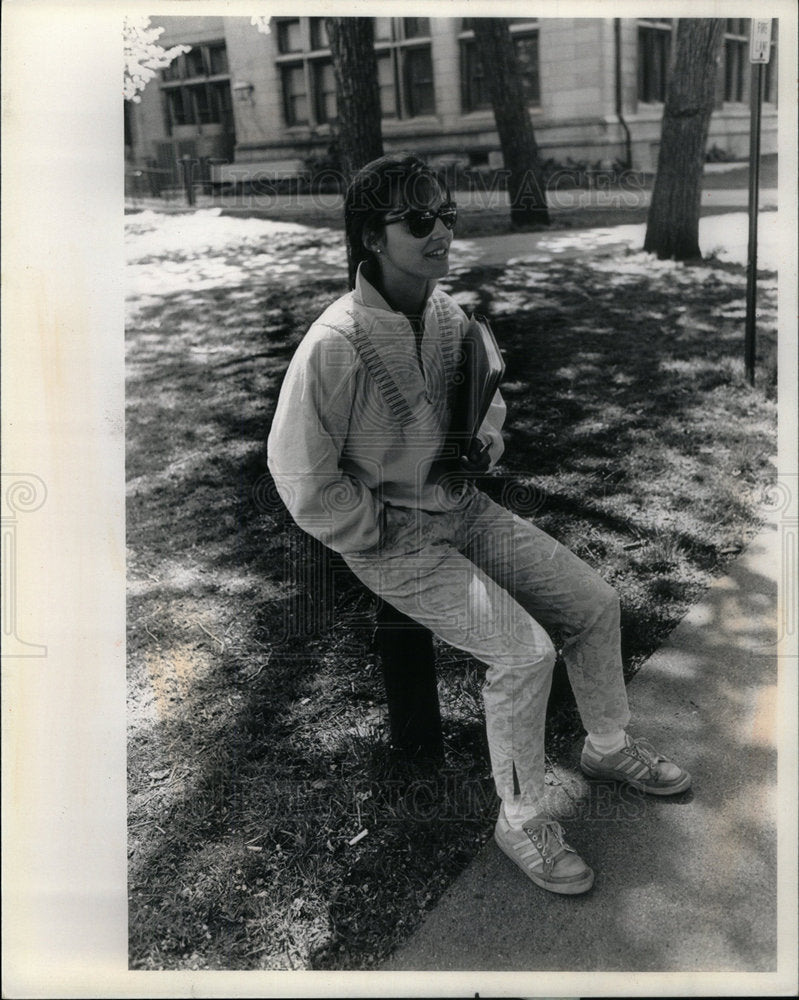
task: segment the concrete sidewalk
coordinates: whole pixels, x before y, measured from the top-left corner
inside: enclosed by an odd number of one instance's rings
[[[557,805],[568,839],[597,872],[595,886],[586,895],[572,898],[553,895],[530,883],[491,841],[452,886],[416,934],[383,966],[384,970],[636,972],[769,972],[777,969],[776,854],[777,707],[776,600],[781,534],[774,522],[765,526],[724,578],[717,580],[629,684],[633,734],[648,736],[693,773],[693,788],[671,800],[640,796],[611,784],[588,782],[578,770],[578,746],[568,767],[558,769]]]
[[[457,238],[452,244],[451,259],[453,267],[479,265],[495,266],[516,260],[538,263],[577,258],[588,255],[623,255],[629,250],[637,251],[643,248],[646,230],[645,222],[582,229],[511,233],[481,237]],[[720,259],[746,264],[748,248],[748,214],[744,211],[727,214],[701,216],[699,223],[699,243],[702,254],[716,253]],[[785,260],[785,236],[780,227],[778,213],[771,208],[761,208],[758,217],[758,270],[777,270]]]

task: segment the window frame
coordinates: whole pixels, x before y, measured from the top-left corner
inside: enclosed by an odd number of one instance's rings
[[[275,17],[272,19],[275,27],[275,37],[277,52],[279,56],[291,56],[295,58],[305,50],[306,46],[306,40],[302,17]],[[284,40],[288,41],[288,30],[293,25],[297,26],[299,37],[299,48],[283,47]]]
[[[638,18],[637,23],[636,51],[637,59],[637,103],[652,107],[661,107],[665,102],[669,70],[673,54],[674,18]],[[642,37],[645,33],[653,40],[658,39],[657,46],[659,50],[662,40],[666,38],[664,50],[658,54],[662,56],[662,65],[657,68],[658,79],[654,84],[648,78],[654,71],[654,67],[647,67],[646,60],[651,52],[642,50]],[[655,96],[650,96],[655,92]]]
[[[471,22],[473,18],[462,18],[461,29],[458,34],[461,114],[469,114],[491,110],[492,105],[488,94],[484,91],[484,100],[474,101],[472,93],[478,74],[470,72],[474,66],[479,65]],[[539,110],[541,106],[540,65],[540,18],[509,18],[509,28],[518,56],[517,40],[534,39],[536,56],[534,79],[530,88],[532,95],[526,104],[531,110]],[[484,81],[484,73],[480,73],[479,80]],[[482,81],[478,86],[485,87]]]
[[[720,95],[723,106],[734,105],[732,106],[748,105],[750,98],[750,85],[751,75],[749,59],[749,49],[750,19],[744,18],[726,19],[719,70],[720,76]]]
[[[717,86],[717,108],[739,108],[749,106],[751,98],[752,65],[749,60],[749,43],[751,27],[751,19],[735,19],[745,24],[745,32],[730,30],[728,18],[720,62]],[[778,107],[778,18],[773,18],[772,23],[772,30],[769,61],[764,65],[763,104],[773,108]],[[731,97],[728,85],[729,79],[728,57],[733,45],[736,45],[739,58],[739,74],[737,90],[740,96]]]
[[[332,56],[328,55],[308,61],[311,75],[313,115],[317,124],[322,125],[328,125],[336,122],[338,118],[337,111],[337,95],[335,79],[335,72],[333,68]],[[323,77],[324,71],[329,66],[333,79],[333,91],[325,90]],[[335,112],[332,116],[328,116],[325,104],[325,97],[332,93]]]
[[[309,27],[309,47],[311,52],[322,51],[330,53],[330,45],[325,24],[325,17],[308,17]]]
[[[393,80],[393,110],[386,110],[381,91],[381,113],[384,118],[403,121],[426,117],[434,117],[437,113],[435,74],[432,57],[432,34],[430,18],[413,18],[392,17],[379,19],[388,22],[390,37],[378,37],[375,17],[375,54],[378,60],[388,59]],[[410,79],[408,52],[426,51],[429,68],[429,103],[418,111],[413,95],[414,87],[418,84]],[[426,32],[408,33],[410,21],[423,21]]]
[[[276,37],[275,48],[275,63],[278,73],[284,124],[287,129],[314,130],[321,126],[328,126],[337,122],[337,114],[329,118],[324,110],[319,87],[319,81],[324,66],[332,61],[330,46],[319,47],[324,29],[324,17],[280,17],[272,19],[278,23],[273,30]],[[303,91],[306,104],[306,119],[299,119],[291,112],[291,97],[297,97],[299,93],[292,95],[287,92],[286,81],[287,73],[298,68],[302,70]],[[289,51],[281,51],[281,37],[285,32],[280,26],[289,22],[298,24],[300,47]]]
[[[230,90],[230,77],[226,43],[224,39],[215,39],[210,41],[192,44],[189,53],[182,53],[167,67],[161,71],[160,87],[167,135],[171,136],[174,128],[189,127],[202,128],[209,125],[218,125],[229,131],[233,127],[232,97]],[[225,72],[213,72],[212,51],[223,51]],[[208,110],[200,113],[199,93],[203,94],[204,106]],[[220,90],[227,86],[227,101]],[[180,115],[175,114],[175,106],[180,103]],[[193,53],[191,62],[186,58]],[[202,70],[190,73],[189,69]]]
[[[305,60],[292,59],[279,64],[284,121],[288,127],[306,127],[310,125],[310,110],[308,78],[307,66]],[[287,86],[287,76],[298,71],[302,86],[300,90],[290,92]],[[296,116],[293,102],[299,99],[304,99],[306,107],[306,116],[304,120]]]
[[[338,115],[328,116],[325,99],[332,92],[321,89],[325,67],[332,64],[331,47],[319,45],[325,39],[323,18],[302,17],[292,18],[276,18],[275,62],[280,79],[284,125],[290,129],[313,130],[336,123]],[[386,74],[392,83],[381,84],[381,117],[387,120],[407,120],[436,115],[435,74],[432,58],[432,36],[430,18],[391,18],[383,19],[389,36],[379,38],[375,27],[375,54],[379,64],[388,65],[388,75],[384,69],[378,69],[385,81]],[[292,112],[286,86],[286,73],[302,65],[308,112],[307,120],[299,120]],[[281,52],[281,40],[287,32],[280,25],[289,22],[298,23],[302,48]],[[412,68],[414,60],[408,53],[427,52],[428,77],[420,80]],[[428,92],[426,97],[418,93],[419,87]],[[387,102],[384,95],[390,85],[390,95]]]

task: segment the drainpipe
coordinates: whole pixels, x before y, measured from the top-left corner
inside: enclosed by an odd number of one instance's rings
[[[616,104],[615,113],[625,133],[625,168],[629,170],[632,166],[631,136],[629,127],[622,114],[622,84],[621,61],[621,18],[614,18],[614,45],[615,67],[615,100]]]

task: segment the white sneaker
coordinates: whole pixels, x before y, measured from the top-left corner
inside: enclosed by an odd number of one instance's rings
[[[563,894],[580,894],[591,888],[594,880],[594,872],[563,839],[563,831],[559,823],[544,817],[537,817],[524,823],[522,829],[512,828],[501,811],[493,836],[499,848],[537,885],[552,892]]]
[[[625,745],[617,751],[603,755],[594,750],[588,745],[584,746],[581,756],[581,768],[586,775],[594,779],[626,782],[642,792],[662,796],[678,794],[691,786],[691,775],[664,756],[656,752],[651,743],[642,739],[634,739],[626,734]]]

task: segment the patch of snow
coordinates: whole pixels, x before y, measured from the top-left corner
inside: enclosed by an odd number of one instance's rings
[[[748,214],[743,212],[717,216],[711,216],[700,219],[699,238],[703,254],[713,253],[719,260],[746,265],[748,249]],[[758,269],[777,271],[781,260],[785,261],[785,240],[779,229],[778,212],[760,212],[758,219]]]
[[[220,215],[220,209],[211,208],[188,214],[165,215],[148,210],[126,219],[127,296],[140,307],[151,297],[223,287],[229,288],[255,282],[275,281],[295,286],[314,277],[342,277],[347,264],[342,233],[287,222]]]
[[[171,215],[146,210],[126,218],[127,283],[128,297],[141,307],[157,296],[221,287],[230,289],[256,283],[275,282],[294,287],[319,277],[343,277],[347,266],[342,233],[291,222],[223,215],[218,207]],[[622,283],[631,276],[660,274],[695,283],[713,274],[713,279],[738,284],[744,280],[742,276],[693,267],[689,273],[675,261],[661,261],[642,251],[646,226],[642,224],[550,233],[516,234],[454,242],[452,251],[453,271],[478,263],[505,263],[516,272],[508,276],[528,288],[552,278],[539,266],[584,256],[586,267],[604,272],[609,282]],[[713,253],[720,261],[746,265],[749,220],[745,211],[701,218],[698,233],[703,254]],[[760,269],[776,271],[785,252],[776,211],[759,213],[758,264]],[[519,297],[508,290],[502,303],[494,302],[493,311],[510,312],[524,306]],[[461,290],[456,297],[467,310],[477,303],[471,292]]]
[[[748,161],[734,161],[730,162],[709,162],[704,165],[704,174],[711,174],[724,173],[748,167]]]
[[[530,303],[526,294],[509,291],[504,293],[501,299],[497,298],[492,302],[491,309],[492,316],[508,314],[516,314],[524,311],[530,307]]]
[[[643,253],[646,223],[592,229],[478,238],[453,244],[452,256],[462,267],[465,263],[510,264],[530,263],[541,264],[576,257],[594,257],[593,266],[607,269],[607,257],[616,253],[613,265],[614,270],[640,268],[641,273],[652,274],[654,268],[664,273],[683,266],[673,261],[659,261],[652,255]],[[713,253],[719,260],[746,265],[748,238],[748,214],[744,211],[700,218],[699,226],[699,243],[704,256]],[[778,212],[761,210],[758,221],[758,268],[764,270],[776,270],[784,251],[780,236]],[[632,250],[634,257],[626,256]]]
[[[480,298],[478,293],[466,290],[467,291],[459,291],[452,293],[452,298],[467,312],[474,309],[478,305]]]

